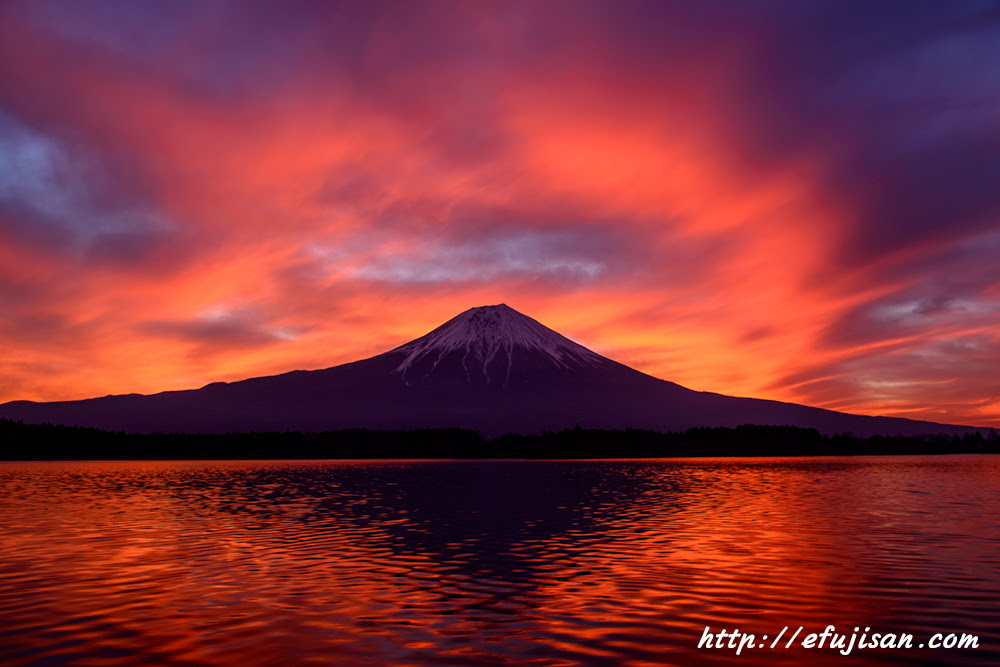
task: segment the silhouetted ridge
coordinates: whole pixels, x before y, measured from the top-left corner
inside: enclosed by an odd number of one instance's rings
[[[131,432],[194,433],[321,431],[348,429],[470,429],[491,437],[512,433],[529,434],[573,428],[615,430],[682,431],[699,427],[733,427],[750,424],[816,429],[821,434],[852,433],[858,436],[885,435],[961,434],[982,429],[890,418],[851,415],[799,405],[699,392],[644,374],[598,354],[502,304],[469,309],[423,336],[375,357],[322,370],[300,371],[227,383],[213,382],[197,390],[166,392],[150,396],[124,395],[77,401],[42,403],[18,401],[0,405],[0,418]]]
[[[418,382],[456,362],[461,368],[468,382],[482,381],[492,385],[506,385],[510,380],[516,357],[534,356],[530,363],[562,370],[569,370],[575,367],[600,365],[608,360],[504,304],[474,308],[466,311],[424,336],[393,350],[390,354],[399,354],[403,356],[395,371],[409,384]]]

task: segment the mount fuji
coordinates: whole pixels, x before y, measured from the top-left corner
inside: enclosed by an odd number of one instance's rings
[[[851,432],[858,436],[887,435],[959,434],[979,429],[896,418],[860,416],[787,403],[698,392],[643,373],[595,353],[505,305],[471,308],[424,336],[375,357],[322,370],[298,371],[229,383],[213,383],[196,390],[166,392],[147,396],[134,394],[73,401],[43,403],[16,401],[0,405],[0,417],[32,423],[48,423],[138,432],[179,432],[316,431],[351,428],[388,429],[441,428],[470,428],[489,436],[511,433],[533,433],[574,427],[679,431],[698,426],[781,425],[815,428],[824,433]]]

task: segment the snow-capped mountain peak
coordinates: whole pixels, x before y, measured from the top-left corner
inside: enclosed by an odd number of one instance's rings
[[[474,376],[483,377],[488,384],[506,384],[515,363],[515,353],[532,352],[559,368],[567,369],[584,365],[593,365],[606,361],[603,357],[574,342],[504,304],[473,308],[462,313],[431,332],[392,351],[404,355],[396,370],[406,381],[417,366],[431,360],[431,373],[442,360],[458,354],[469,380]]]

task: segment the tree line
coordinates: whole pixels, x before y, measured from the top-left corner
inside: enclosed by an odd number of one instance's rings
[[[532,435],[511,434],[489,439],[475,431],[463,429],[374,430],[354,429],[310,433],[293,431],[216,434],[153,433],[145,434],[56,425],[34,425],[0,418],[0,460],[320,459],[481,458],[646,458],[716,456],[806,456],[888,454],[1000,453],[1000,434],[975,432],[960,436],[931,435],[919,437],[859,437],[849,434],[825,435],[814,429],[785,426],[744,425],[735,428],[699,427],[680,432],[662,432],[635,429],[609,430],[575,428]]]

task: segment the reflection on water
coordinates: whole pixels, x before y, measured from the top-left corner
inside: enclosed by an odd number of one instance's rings
[[[430,462],[98,462],[0,463],[0,664],[167,664],[520,665],[801,664],[1000,664],[1000,457],[965,456],[564,462],[526,461]],[[777,635],[785,625],[817,633],[830,623],[846,633],[861,625],[880,632],[909,632],[921,643],[937,632],[978,634],[978,650],[862,650],[845,657],[828,650],[754,648],[743,651],[697,649],[704,627]]]

